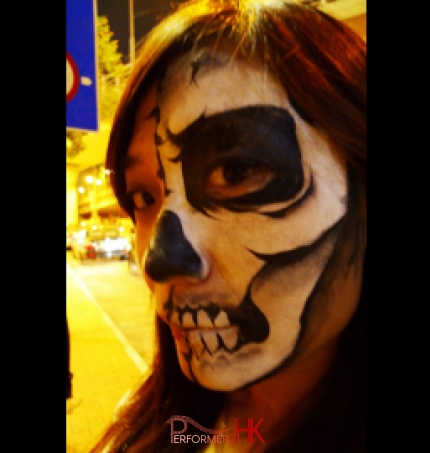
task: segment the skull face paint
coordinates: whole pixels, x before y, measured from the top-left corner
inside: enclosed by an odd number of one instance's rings
[[[335,249],[347,210],[347,182],[345,164],[337,158],[324,134],[304,121],[291,106],[284,90],[261,65],[232,60],[225,54],[200,51],[181,56],[168,67],[165,77],[143,102],[136,119],[135,133],[129,149],[129,160],[147,163],[131,165],[126,171],[127,187],[135,205],[138,258],[145,277],[155,298],[158,315],[170,326],[175,342],[181,369],[191,379],[206,387],[216,390],[232,390],[258,380],[287,362],[295,354],[300,338],[306,333],[307,321],[304,315],[316,298],[315,289]],[[148,142],[144,147],[139,139],[144,133]],[[151,109],[157,114],[147,115]]]

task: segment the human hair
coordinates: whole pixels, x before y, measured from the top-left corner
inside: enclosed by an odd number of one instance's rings
[[[111,185],[120,205],[135,222],[134,211],[126,194],[125,159],[133,133],[136,113],[140,102],[153,82],[162,75],[171,59],[194,48],[205,46],[228,48],[233,58],[260,61],[285,89],[291,104],[305,121],[323,130],[335,148],[346,160],[350,194],[348,205],[353,212],[349,223],[364,225],[366,188],[366,42],[345,24],[312,6],[284,0],[193,0],[181,5],[157,24],[146,36],[114,117],[106,157],[106,168],[110,170]],[[213,427],[223,404],[225,393],[204,388],[185,377],[178,363],[174,342],[169,326],[156,317],[156,348],[150,374],[133,394],[92,451],[161,453],[198,451],[202,446],[191,443],[171,444],[168,418],[176,414],[186,415],[206,427]],[[310,396],[310,410],[301,416],[293,433],[279,439],[268,447],[267,451],[335,453],[360,453],[366,450],[366,406],[365,365],[366,337],[365,270],[359,305],[343,334],[342,341],[334,363]]]

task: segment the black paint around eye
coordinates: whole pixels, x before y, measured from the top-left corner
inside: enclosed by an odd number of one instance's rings
[[[232,185],[239,184],[244,181],[250,172],[252,168],[252,166],[241,163],[234,163],[230,164],[228,163],[223,166],[223,177],[226,182],[227,183]]]
[[[286,110],[269,106],[251,106],[225,112],[208,117],[202,116],[184,130],[176,135],[168,131],[168,139],[182,150],[177,160],[182,161],[184,182],[188,201],[196,209],[203,212],[221,207],[235,211],[249,211],[265,204],[286,201],[295,197],[302,187],[304,180],[301,155],[296,136],[294,120]],[[275,176],[267,185],[260,190],[234,198],[218,199],[209,196],[205,191],[205,179],[208,169],[213,167],[221,157],[224,161],[230,158],[235,159],[248,159],[271,170]]]

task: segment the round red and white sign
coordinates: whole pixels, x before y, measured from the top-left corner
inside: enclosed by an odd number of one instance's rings
[[[77,66],[75,62],[68,52],[66,52],[66,103],[70,101],[76,94],[78,90],[80,82],[79,79],[79,74]]]

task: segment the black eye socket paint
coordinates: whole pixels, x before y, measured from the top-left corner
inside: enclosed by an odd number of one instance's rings
[[[300,192],[304,183],[304,175],[301,158],[301,154],[297,140],[294,120],[287,110],[271,106],[251,106],[224,112],[207,117],[203,115],[177,135],[167,129],[167,139],[181,150],[174,162],[182,162],[184,182],[188,201],[197,211],[215,210],[220,207],[237,212],[253,211],[266,204],[291,200]],[[223,198],[210,196],[205,189],[206,178],[210,169],[229,161],[233,162],[240,159],[252,161],[254,165],[269,169],[273,174],[271,180],[258,190],[232,197]]]

